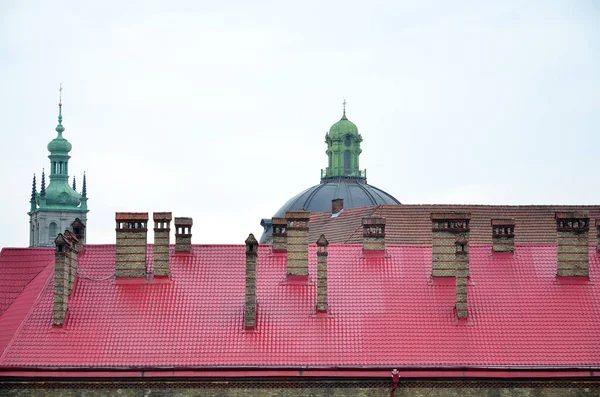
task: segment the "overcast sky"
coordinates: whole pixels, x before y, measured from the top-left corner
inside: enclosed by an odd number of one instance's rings
[[[271,217],[291,196],[319,182],[320,170],[326,166],[324,134],[341,116],[343,98],[347,98],[347,117],[356,123],[363,138],[360,166],[368,170],[368,182],[392,194],[403,203],[554,204],[599,204],[600,64],[600,4],[597,0],[533,1],[238,1],[0,1],[0,114],[2,120],[0,154],[2,224],[0,246],[28,246],[28,215],[32,174],[49,168],[46,144],[56,136],[58,85],[63,84],[64,137],[73,144],[69,169],[80,185],[84,170],[88,179],[88,243],[114,243],[114,212],[119,211],[167,211],[194,218],[193,243],[242,243],[249,232],[261,235],[260,218]]]

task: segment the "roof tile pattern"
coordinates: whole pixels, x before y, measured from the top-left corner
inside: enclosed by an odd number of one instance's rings
[[[431,212],[459,212],[471,214],[470,227],[470,242],[478,244],[492,244],[491,219],[504,218],[515,218],[515,244],[556,244],[556,229],[555,212],[587,212],[591,219],[600,219],[600,206],[500,206],[478,205],[384,205],[356,208],[345,210],[336,218],[331,218],[331,214],[325,213],[311,214],[310,242],[315,242],[323,232],[331,243],[362,243],[361,218],[370,216],[386,218],[386,243],[391,244],[431,244]],[[596,241],[596,229],[592,227],[590,231],[590,241]]]
[[[0,351],[0,367],[168,367],[388,367],[459,367],[498,366],[503,367],[600,366],[600,266],[596,247],[590,247],[590,282],[582,285],[561,284],[556,278],[556,244],[517,245],[515,255],[493,254],[489,244],[472,244],[471,249],[471,276],[469,282],[469,317],[467,323],[458,323],[454,312],[455,290],[454,285],[439,285],[431,282],[431,245],[388,246],[384,258],[364,258],[361,245],[329,244],[328,268],[330,317],[315,317],[316,293],[316,246],[310,246],[310,285],[285,284],[286,258],[272,255],[268,246],[260,246],[257,270],[258,311],[256,332],[243,330],[245,258],[244,245],[193,246],[191,254],[172,254],[172,277],[170,283],[122,284],[109,277],[115,270],[115,245],[86,246],[79,266],[86,275],[78,278],[69,303],[69,312],[64,329],[52,327],[52,283],[40,284],[41,296],[27,298],[32,309],[4,352]],[[0,338],[4,331],[0,316]],[[48,282],[54,276],[48,271]]]

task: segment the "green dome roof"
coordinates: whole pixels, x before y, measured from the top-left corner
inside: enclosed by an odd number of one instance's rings
[[[344,110],[343,116],[340,121],[332,125],[329,131],[330,138],[338,137],[342,137],[347,134],[358,135],[358,129],[356,125],[347,119]]]
[[[59,115],[58,120],[59,124],[57,125],[56,130],[58,134],[57,138],[53,139],[47,146],[48,151],[52,153],[58,152],[62,152],[67,153],[71,151],[72,147],[71,143],[62,137],[62,132],[66,129],[62,125],[62,114],[61,112],[62,104],[59,104]]]
[[[59,152],[65,152],[67,153],[71,151],[72,147],[71,143],[62,137],[62,134],[59,133],[59,136],[51,141],[48,145],[47,147],[48,151],[52,153]]]
[[[53,181],[50,185],[46,190],[46,204],[49,206],[63,206],[76,207],[80,204],[82,196],[77,192],[70,187],[66,181]]]

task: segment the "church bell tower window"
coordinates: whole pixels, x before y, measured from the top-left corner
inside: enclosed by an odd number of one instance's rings
[[[351,171],[351,154],[349,150],[345,150],[347,151],[344,151],[344,173],[345,175],[349,175]]]

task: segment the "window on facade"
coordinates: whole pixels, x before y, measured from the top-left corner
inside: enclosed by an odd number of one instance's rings
[[[344,144],[347,148],[348,147],[351,145],[351,140],[349,136],[348,135],[345,139]]]
[[[346,150],[344,153],[344,172],[346,175],[351,173],[351,154],[349,150]]]
[[[56,223],[52,222],[49,225],[49,237],[51,240],[55,238],[57,235],[56,229],[57,227]]]

